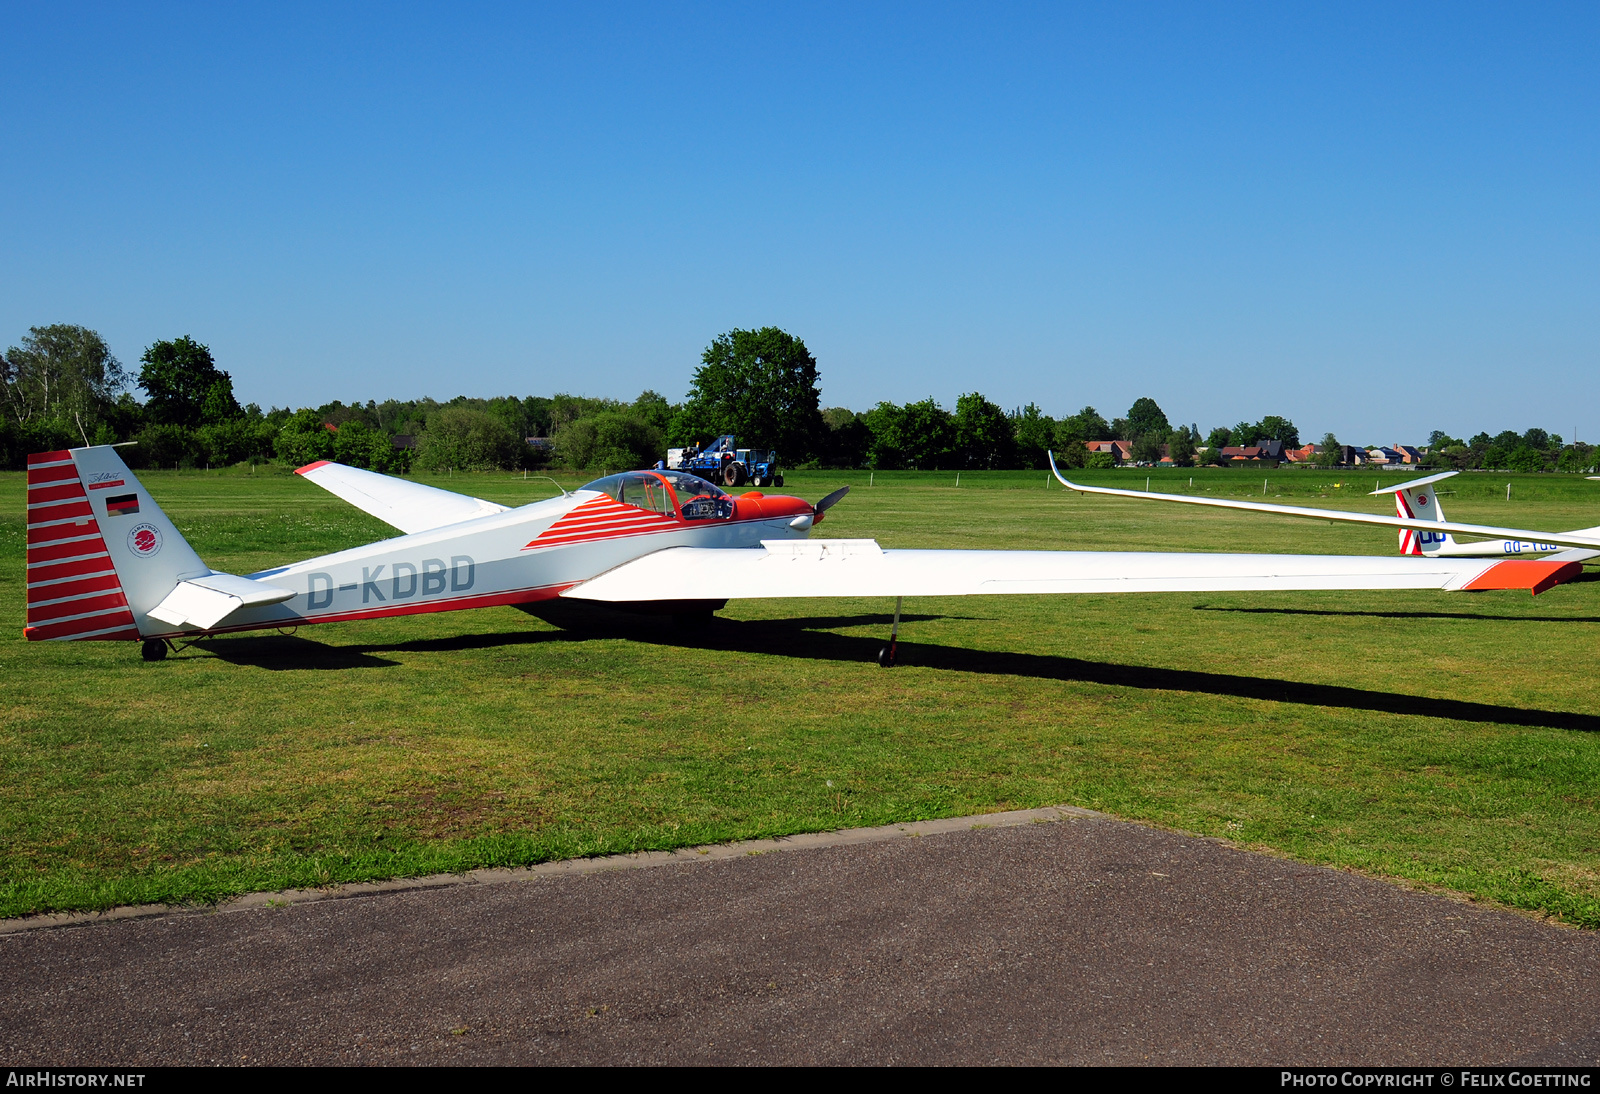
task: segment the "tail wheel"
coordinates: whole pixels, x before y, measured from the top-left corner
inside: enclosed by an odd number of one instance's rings
[[[167,655],[168,647],[165,641],[158,639],[147,639],[142,643],[141,654],[144,661],[151,662],[163,660]]]

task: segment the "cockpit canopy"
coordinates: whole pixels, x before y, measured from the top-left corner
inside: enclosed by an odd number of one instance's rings
[[[601,478],[584,485],[581,489],[601,492],[624,504],[649,511],[670,515],[674,513],[674,493],[683,519],[691,520],[727,518],[732,515],[733,504],[731,496],[719,487],[695,475],[670,470],[664,471],[630,472]]]

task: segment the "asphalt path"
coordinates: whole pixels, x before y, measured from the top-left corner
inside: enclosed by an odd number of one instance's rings
[[[1067,817],[1059,821],[616,870],[377,893],[218,914],[181,913],[0,936],[0,1063],[14,1065],[565,1063],[1588,1064],[1600,1057],[1600,936],[1107,818]]]

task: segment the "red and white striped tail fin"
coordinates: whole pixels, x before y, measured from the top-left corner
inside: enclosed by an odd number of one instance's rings
[[[27,606],[25,636],[28,640],[137,640],[140,635],[89,497],[70,450],[30,455],[28,463],[27,502]]]
[[[1373,491],[1373,494],[1394,493],[1397,516],[1403,519],[1445,522],[1446,518],[1435,490],[1436,483],[1457,474],[1453,471],[1438,474]],[[1400,553],[1408,555],[1436,555],[1447,546],[1455,543],[1449,533],[1401,528],[1398,534]]]

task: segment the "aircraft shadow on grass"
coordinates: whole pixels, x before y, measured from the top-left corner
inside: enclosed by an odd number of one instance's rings
[[[873,614],[745,621],[720,619],[687,628],[659,618],[620,617],[588,629],[475,634],[388,644],[340,647],[287,636],[206,640],[200,647],[229,662],[273,669],[333,669],[390,667],[401,663],[378,655],[412,652],[446,652],[619,638],[697,651],[760,653],[781,657],[840,662],[873,662],[885,636],[855,636],[832,633],[835,628],[870,626],[888,628],[890,616]],[[1185,692],[1460,721],[1600,732],[1600,715],[1543,710],[1272,678],[1093,661],[1057,655],[994,651],[900,641],[898,659],[901,664],[939,670],[1090,683],[1135,689]],[[948,618],[936,615],[901,615],[902,625]]]

